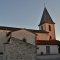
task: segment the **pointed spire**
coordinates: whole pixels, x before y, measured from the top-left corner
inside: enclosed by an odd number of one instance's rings
[[[55,24],[49,14],[45,6],[44,5],[44,9],[43,13],[39,26],[45,23]]]

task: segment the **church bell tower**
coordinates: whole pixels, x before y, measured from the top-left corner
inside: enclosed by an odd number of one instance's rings
[[[44,30],[48,32],[49,32],[49,40],[56,40],[55,33],[55,24],[49,14],[45,6],[44,9],[40,23],[38,26],[39,26],[39,30]]]

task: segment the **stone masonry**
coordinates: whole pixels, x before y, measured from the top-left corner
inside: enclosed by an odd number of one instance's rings
[[[10,42],[9,43],[5,43],[4,46],[4,60],[36,60],[36,46],[33,45],[29,43],[25,42],[24,42],[21,40],[15,38],[11,38]]]

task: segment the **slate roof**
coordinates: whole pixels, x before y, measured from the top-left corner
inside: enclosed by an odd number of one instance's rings
[[[39,26],[45,23],[55,24],[49,14],[45,6],[43,13]]]
[[[36,44],[39,45],[60,45],[60,41],[56,40],[48,40],[50,41],[44,40],[36,40]]]

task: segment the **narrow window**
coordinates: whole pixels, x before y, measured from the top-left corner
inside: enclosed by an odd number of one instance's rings
[[[51,35],[50,38],[51,39],[52,39]]]
[[[43,26],[41,26],[41,30],[43,30]]]
[[[51,26],[49,24],[49,31],[51,31]]]

